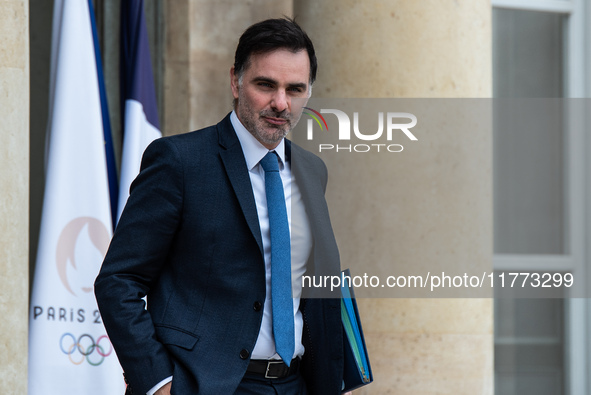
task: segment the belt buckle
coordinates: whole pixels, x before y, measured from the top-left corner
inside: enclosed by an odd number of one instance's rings
[[[266,372],[264,377],[268,379],[274,379],[281,378],[278,376],[270,376],[269,374],[269,370],[272,364],[283,364],[283,361],[281,360],[277,360],[279,361],[268,361],[267,364]]]

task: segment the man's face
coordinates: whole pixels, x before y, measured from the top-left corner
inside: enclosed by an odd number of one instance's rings
[[[297,124],[309,93],[310,64],[307,52],[302,50],[295,53],[284,49],[279,49],[271,52],[251,55],[247,66],[240,79],[231,68],[231,84],[233,95],[237,102],[235,110],[239,119],[249,132],[263,145],[269,149],[274,149],[293,127]]]

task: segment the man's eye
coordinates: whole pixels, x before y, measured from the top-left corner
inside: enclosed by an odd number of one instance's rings
[[[272,88],[272,85],[270,83],[264,82],[260,82],[259,81],[258,86],[266,88]]]

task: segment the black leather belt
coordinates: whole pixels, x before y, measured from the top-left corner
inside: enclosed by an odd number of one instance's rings
[[[266,378],[273,379],[284,378],[297,373],[299,369],[300,359],[295,357],[290,363],[289,367],[281,360],[251,360],[247,368],[247,373],[251,373],[261,375]]]

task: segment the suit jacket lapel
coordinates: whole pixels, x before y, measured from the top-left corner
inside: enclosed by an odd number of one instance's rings
[[[238,200],[248,225],[259,247],[262,257],[263,253],[262,239],[254,196],[247,167],[242,148],[231,124],[229,114],[217,125],[219,137],[219,142],[221,147],[220,156],[224,165],[227,174]]]
[[[311,273],[319,273],[323,272],[328,268],[317,266],[322,262],[322,266],[327,263],[327,259],[330,254],[334,254],[327,241],[333,239],[332,230],[330,223],[327,204],[324,195],[323,184],[319,178],[317,169],[314,168],[312,163],[300,157],[300,152],[301,148],[286,140],[287,154],[291,162],[292,175],[297,183],[299,189],[304,203],[309,222],[314,243],[312,252],[311,261],[314,266],[309,268]],[[323,240],[323,243],[317,243],[318,240]]]

